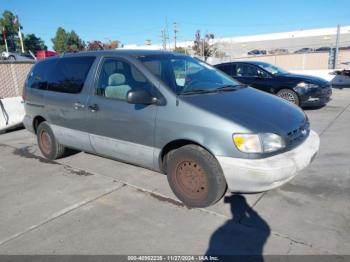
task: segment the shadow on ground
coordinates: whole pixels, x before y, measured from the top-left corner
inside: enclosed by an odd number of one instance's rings
[[[217,256],[221,258],[220,261],[264,261],[262,256],[263,252],[263,248],[266,241],[270,234],[270,227],[264,219],[248,205],[244,196],[236,194],[224,198],[224,202],[231,205],[232,218],[214,232],[210,239],[209,246],[206,255],[209,256]],[[224,257],[229,255],[234,255],[234,257]]]

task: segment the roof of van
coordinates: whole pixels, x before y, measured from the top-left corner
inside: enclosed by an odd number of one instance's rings
[[[115,50],[106,50],[90,51],[86,51],[74,53],[64,53],[57,56],[60,57],[66,57],[77,56],[96,55],[106,55],[111,54],[130,55],[140,55],[138,56],[147,55],[167,54],[174,54],[174,52],[159,50],[149,50],[121,49],[117,49]]]
[[[249,60],[236,60],[238,61],[234,61],[219,63],[214,66],[223,65],[225,65],[235,63],[244,63],[256,65],[266,64],[270,64],[269,63],[261,61]]]

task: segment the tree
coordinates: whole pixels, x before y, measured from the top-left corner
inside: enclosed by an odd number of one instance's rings
[[[174,52],[181,53],[185,53],[186,55],[187,52],[185,48],[181,47],[176,47],[174,50]]]
[[[197,30],[195,37],[194,44],[192,48],[195,53],[195,55],[202,56],[204,56],[205,61],[206,59],[214,54],[216,50],[215,46],[212,44],[210,44],[210,40],[214,39],[214,34],[206,34],[204,38],[201,38],[201,35],[200,30]]]
[[[97,50],[103,50],[114,49],[118,48],[119,44],[119,42],[118,40],[107,42],[109,43],[102,43],[101,41],[95,40],[94,41],[88,42],[87,47],[86,49],[90,51]]]
[[[67,51],[72,52],[77,52],[83,50],[84,50],[85,46],[85,42],[78,36],[74,30],[69,33],[68,32],[67,41]]]
[[[66,49],[66,45],[68,38],[68,36],[65,30],[61,27],[59,27],[56,32],[55,38],[51,39],[53,43],[53,49],[57,52],[63,52],[67,51]]]
[[[24,44],[25,50],[29,50],[33,52],[34,53],[40,50],[47,50],[47,47],[42,39],[38,37],[34,34],[26,34],[24,40]]]
[[[11,11],[5,10],[2,15],[2,17],[0,20],[0,29],[1,31],[5,30],[9,51],[16,51],[19,46],[20,46],[18,34],[19,28],[22,28],[21,24],[18,21],[18,19]],[[4,39],[2,39],[0,48],[1,50],[0,51],[4,51],[5,49]]]
[[[84,40],[80,39],[80,38],[74,30],[70,32],[66,32],[65,28],[59,27],[56,32],[56,34],[54,38],[52,38],[53,46],[54,50],[61,53],[64,52],[75,52],[79,51],[84,50],[85,46]]]
[[[93,40],[95,41],[87,42],[88,43],[87,45],[87,49],[88,51],[103,50],[103,45],[101,41]]]
[[[113,41],[111,41],[107,43],[104,43],[103,46],[104,49],[114,49],[118,48],[119,44],[119,41],[117,40]]]

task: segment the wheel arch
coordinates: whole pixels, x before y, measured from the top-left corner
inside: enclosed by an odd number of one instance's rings
[[[169,142],[162,148],[158,157],[158,162],[160,170],[165,173],[166,167],[166,165],[165,156],[171,151],[187,145],[193,144],[201,147],[207,151],[212,155],[215,157],[215,155],[207,147],[202,145],[202,144],[190,139],[177,139]]]
[[[40,123],[41,123],[45,121],[47,120],[43,117],[39,115],[33,118],[33,124],[32,122],[34,133],[35,131],[35,135],[37,133],[37,129]]]

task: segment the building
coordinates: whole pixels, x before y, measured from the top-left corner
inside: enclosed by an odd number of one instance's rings
[[[244,36],[217,38],[210,41],[214,44],[220,52],[220,56],[230,57],[231,59],[248,56],[251,51],[256,50],[262,51],[262,53],[271,54],[302,52],[308,52],[317,50],[317,49],[325,51],[329,48],[334,48],[335,46],[337,35],[337,27],[330,28],[326,28],[305,30],[299,30],[287,32]],[[350,26],[340,26],[339,47],[344,48],[350,48]],[[124,48],[131,49],[145,49],[160,50],[164,48],[161,44],[156,44],[152,45],[125,45]],[[191,53],[193,42],[193,40],[189,41],[181,42],[176,43],[178,47],[183,47]],[[173,49],[173,43],[168,44],[168,49]]]

